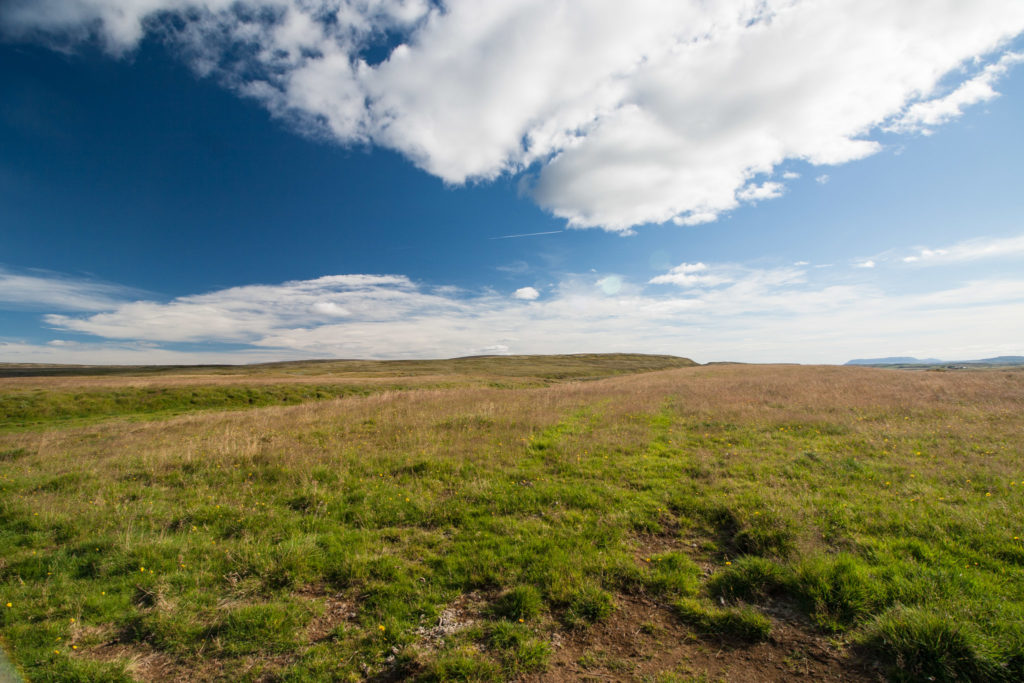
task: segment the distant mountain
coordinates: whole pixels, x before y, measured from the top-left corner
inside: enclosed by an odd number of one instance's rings
[[[974,360],[963,360],[947,361],[936,359],[920,359],[913,357],[889,357],[870,359],[856,359],[848,361],[845,365],[864,366],[945,366],[950,365],[1001,366],[1024,365],[1024,356],[1000,356],[990,358]]]
[[[942,363],[943,361],[936,359],[920,359],[912,357],[884,357],[886,358],[864,359],[856,359],[848,361],[845,365],[878,365],[901,364],[931,364]]]
[[[1000,356],[991,358],[976,361],[966,361],[971,362],[992,364],[1009,365],[1024,364],[1024,356]]]

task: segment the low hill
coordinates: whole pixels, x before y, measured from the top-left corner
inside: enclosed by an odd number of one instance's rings
[[[305,360],[243,365],[151,365],[137,366],[0,363],[0,377],[115,376],[186,375],[263,375],[316,376],[330,375],[391,376],[398,377],[446,374],[549,378],[554,379],[596,377],[699,365],[691,359],[667,355],[615,353],[560,355],[490,355],[428,360]]]

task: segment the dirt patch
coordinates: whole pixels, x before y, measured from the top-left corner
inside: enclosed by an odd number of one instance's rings
[[[356,606],[354,602],[340,594],[332,594],[325,592],[322,587],[314,587],[299,592],[303,596],[312,601],[322,602],[324,608],[322,614],[312,619],[307,628],[307,635],[309,643],[316,643],[329,639],[338,627],[344,624],[355,623],[357,618]]]
[[[419,639],[416,644],[417,650],[426,653],[440,648],[444,646],[446,638],[477,623],[490,601],[478,591],[461,595],[441,612],[436,624],[432,626],[422,626],[415,630]]]
[[[769,641],[752,645],[699,637],[676,620],[669,606],[641,598],[619,597],[617,610],[608,621],[585,630],[571,632],[554,639],[550,666],[546,672],[522,679],[530,682],[553,681],[656,681],[659,676],[670,674],[683,678],[703,676],[710,681],[724,680],[733,683],[763,683],[799,680],[837,682],[864,682],[884,680],[882,676],[837,647],[783,610],[776,610],[769,614],[772,621],[772,635]]]
[[[120,661],[130,676],[137,680],[167,683],[189,683],[199,681],[213,681],[236,680],[251,674],[255,669],[262,673],[254,680],[261,681],[277,680],[276,672],[285,667],[292,659],[294,655],[282,655],[271,657],[254,656],[228,660],[199,656],[187,659],[178,659],[157,650],[146,644],[129,644],[112,641],[83,651],[81,656],[100,661],[111,662]]]
[[[177,681],[196,680],[196,673],[185,669],[181,664],[165,654],[143,644],[124,644],[115,640],[84,650],[81,656],[100,661],[107,662],[119,661],[124,664],[126,671],[135,679],[145,681]]]

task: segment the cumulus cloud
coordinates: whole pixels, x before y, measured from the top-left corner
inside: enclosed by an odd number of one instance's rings
[[[781,183],[775,182],[765,182],[761,184],[752,184],[745,187],[737,194],[737,198],[744,201],[753,202],[760,200],[776,198],[783,194],[784,187]]]
[[[512,296],[516,299],[530,301],[536,300],[539,296],[539,291],[532,287],[529,286],[516,289]]]
[[[642,223],[705,224],[743,203],[778,197],[784,186],[772,177],[787,158],[819,165],[841,164],[873,154],[881,147],[870,135],[876,130],[915,131],[955,118],[966,106],[994,97],[993,85],[1020,56],[999,51],[1024,29],[1024,5],[1017,0],[828,0],[650,0],[561,3],[542,0],[312,0],[8,0],[0,6],[0,26],[9,37],[47,40],[64,48],[93,37],[115,56],[131,51],[147,33],[161,37],[197,70],[260,102],[304,134],[344,143],[371,143],[398,150],[423,169],[453,184],[527,171],[534,201],[571,225],[626,232]]]

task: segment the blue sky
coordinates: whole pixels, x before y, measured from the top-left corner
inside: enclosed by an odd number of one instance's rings
[[[1014,1],[977,3],[721,2],[556,3],[527,1],[271,0],[16,0],[0,8],[0,361],[77,363],[238,362],[320,357],[447,357],[480,353],[654,352],[714,360],[842,363],[852,357],[912,355],[953,359],[1024,353],[1023,112],[1024,7]]]

